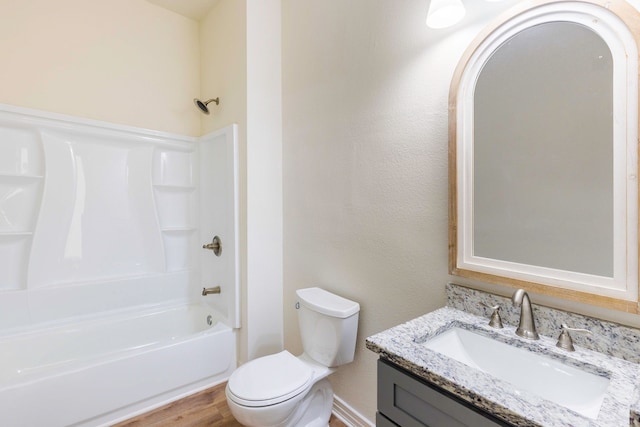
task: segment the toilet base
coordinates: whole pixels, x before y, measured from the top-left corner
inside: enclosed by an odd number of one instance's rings
[[[329,380],[325,378],[314,385],[296,410],[292,415],[291,422],[285,427],[292,427],[296,426],[305,427],[327,427],[330,419],[333,405],[333,390]]]
[[[268,407],[250,407],[240,406],[227,399],[230,410],[238,422],[247,427],[328,427],[333,405],[333,390],[328,379],[324,378],[316,383],[298,403],[294,408],[287,408],[289,401]]]

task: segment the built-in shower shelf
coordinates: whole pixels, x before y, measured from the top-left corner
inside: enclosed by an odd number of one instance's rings
[[[16,179],[35,180],[39,180],[44,178],[44,176],[40,175],[17,174],[5,173],[0,173],[0,179]]]
[[[4,237],[21,236],[32,236],[34,232],[26,231],[1,231],[0,229],[0,238]]]

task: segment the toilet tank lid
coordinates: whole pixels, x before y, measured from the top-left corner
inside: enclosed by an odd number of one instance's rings
[[[313,310],[325,315],[340,318],[347,318],[359,312],[360,308],[358,303],[339,296],[317,287],[300,289],[296,292],[301,304]]]

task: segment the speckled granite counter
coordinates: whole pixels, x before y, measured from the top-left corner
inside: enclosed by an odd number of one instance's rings
[[[370,337],[366,341],[367,348],[379,354],[383,358],[452,393],[463,400],[516,426],[596,426],[605,427],[640,426],[640,392],[637,388],[640,383],[640,365],[582,348],[571,353],[556,347],[554,338],[543,336],[537,341],[526,340],[515,335],[515,327],[506,325],[504,329],[489,328],[487,318],[474,315],[449,307],[445,307]],[[518,390],[506,382],[426,348],[420,344],[454,326],[474,331],[500,341],[554,358],[562,362],[596,374],[610,377],[610,385],[596,420],[590,419],[526,391]]]
[[[560,332],[560,324],[566,324],[571,327],[590,330],[592,334],[573,334],[572,337],[575,345],[632,362],[640,364],[640,330],[626,326],[583,315],[535,304],[535,297],[533,307],[537,330],[540,334],[556,338]],[[514,306],[509,298],[450,283],[446,285],[447,301],[447,306],[453,308],[482,317],[488,317],[492,311],[489,307],[497,305],[501,305],[501,316],[505,324],[518,325],[520,309]]]

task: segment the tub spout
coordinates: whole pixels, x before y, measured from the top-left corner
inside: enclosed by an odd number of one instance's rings
[[[221,293],[221,289],[220,286],[216,286],[216,287],[207,288],[203,288],[202,292],[202,296],[205,296],[211,294],[219,294]]]

